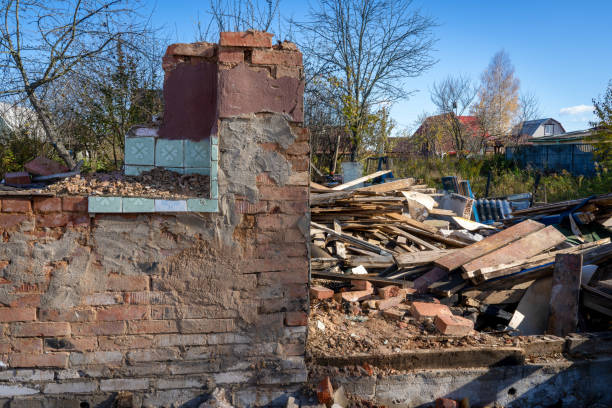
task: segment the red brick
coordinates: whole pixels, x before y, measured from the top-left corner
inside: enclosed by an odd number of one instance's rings
[[[308,288],[306,284],[287,284],[285,286],[287,290],[288,295],[292,298],[306,299],[306,297],[308,293]]]
[[[88,197],[62,197],[62,210],[70,212],[82,212],[84,213],[88,211]]]
[[[180,333],[215,333],[232,332],[236,330],[235,322],[231,319],[185,319],[177,321],[178,323]]]
[[[369,291],[373,292],[373,288],[371,283],[369,281],[363,280],[351,280],[350,282],[352,286],[352,290],[353,289],[357,291]]]
[[[394,307],[387,309],[382,312],[383,316],[393,320],[402,320],[405,314],[405,311]]]
[[[89,226],[91,221],[91,220],[90,216],[86,213],[84,214],[70,214],[68,224],[74,226],[80,227],[85,226]]]
[[[297,172],[308,171],[309,169],[309,157],[307,156],[290,156],[288,160],[291,164],[292,170]]]
[[[330,289],[320,286],[312,286],[310,289],[310,297],[318,300],[322,300],[332,298],[334,294],[334,291]]]
[[[304,244],[289,243],[283,244],[274,244],[260,244],[253,247],[251,256],[259,259],[283,257],[307,257],[307,246]]]
[[[374,291],[372,290],[364,290],[362,291],[349,291],[337,293],[333,297],[338,301],[343,300],[349,302],[356,302],[369,299]]]
[[[25,215],[21,214],[0,214],[0,229],[7,229],[18,225],[30,218]]]
[[[134,291],[149,290],[149,277],[145,275],[129,275],[109,274],[106,286],[107,290],[112,291]]]
[[[109,306],[103,309],[98,309],[96,319],[99,321],[107,321],[130,320],[138,320],[145,319],[149,313],[148,314],[149,306],[135,305],[118,305],[114,306]]]
[[[253,259],[248,262],[242,273],[259,272],[288,271],[299,271],[308,270],[308,261],[306,257],[292,257],[282,258]],[[297,281],[291,283],[302,283]]]
[[[63,368],[67,367],[69,353],[65,353],[60,353],[35,354],[25,353],[15,353],[9,355],[9,365],[12,367],[54,367]]]
[[[98,343],[96,337],[74,337],[67,339],[67,346],[62,348],[62,350],[85,351],[93,351],[98,349]],[[54,350],[54,349],[47,346],[46,348],[49,349]]]
[[[134,321],[128,322],[128,333],[132,334],[157,333],[173,333],[178,332],[177,323],[173,320],[146,320],[142,321]]]
[[[249,31],[245,32],[220,32],[220,46],[247,47],[252,47],[271,48],[272,44],[271,40],[274,35],[261,31]]]
[[[273,67],[274,78],[289,77],[294,78],[302,78],[302,70],[300,66],[277,65]]]
[[[70,220],[69,215],[65,213],[53,213],[49,214],[36,214],[36,227],[46,227],[50,228],[61,227],[66,226]]]
[[[4,178],[6,185],[26,185],[31,183],[31,179],[30,175],[26,172],[10,172],[5,174]]]
[[[220,47],[218,57],[219,62],[226,63],[242,63],[244,60],[244,50],[240,49],[225,47]]]
[[[255,49],[252,53],[252,57],[251,62],[254,64],[275,65],[302,66],[302,54],[298,51],[290,51],[266,49]]]
[[[12,330],[13,336],[18,337],[58,337],[70,335],[70,326],[68,323],[58,322],[35,322],[33,323],[18,323],[13,325]]]
[[[288,326],[306,326],[307,324],[308,317],[306,313],[301,311],[297,311],[293,312],[286,312],[285,315],[285,325]]]
[[[317,398],[319,403],[329,405],[333,400],[333,395],[334,391],[329,377],[325,377],[317,386]]]
[[[275,186],[264,186],[259,186],[259,191],[260,195],[263,199],[270,200],[308,200],[308,188],[299,186],[287,186],[283,187]]]
[[[88,323],[72,323],[72,329],[73,335],[78,336],[93,336],[116,335],[121,335],[125,333],[125,321],[102,321],[104,322]]]
[[[234,204],[236,211],[241,214],[250,214],[267,213],[267,201],[259,201],[252,203],[246,200],[235,200]]]
[[[306,267],[305,269],[288,271],[262,272],[259,274],[258,285],[261,286],[279,284],[285,285],[290,284],[304,284],[308,282],[308,270]]]
[[[36,308],[15,308],[11,307],[9,308],[0,308],[0,322],[11,322],[28,321],[32,321],[36,320]]]
[[[29,294],[18,296],[14,300],[10,302],[9,306],[18,308],[27,307],[39,307],[41,300],[41,294],[37,294],[33,293],[34,294]]]
[[[11,344],[5,341],[0,343],[0,354],[6,354],[10,352],[11,352]]]
[[[52,310],[45,309],[41,309],[39,315],[39,319],[42,321],[74,322],[82,322],[93,321],[95,318],[95,312],[91,309],[81,309],[59,310],[52,309]]]
[[[58,212],[62,211],[62,202],[61,198],[55,197],[35,197],[33,201],[34,211],[43,213]]]
[[[417,302],[412,302],[411,309],[411,313],[415,318],[420,319],[429,318],[433,318],[440,315],[453,315],[449,308],[445,305],[433,303]]]
[[[29,199],[2,199],[2,211],[7,212],[26,213],[31,211],[31,204]]]
[[[454,400],[446,398],[437,398],[435,402],[435,408],[456,408],[458,407],[458,403]]]
[[[12,346],[14,351],[20,353],[42,353],[42,339],[38,338],[16,338],[11,340]]]
[[[378,310],[385,310],[396,306],[403,302],[405,299],[405,295],[402,294],[402,295],[385,299],[377,301],[377,306]]]
[[[215,50],[215,44],[204,42],[198,42],[194,43],[178,43],[172,44],[168,47],[165,56],[179,56],[200,57],[209,58],[214,56]]]
[[[136,349],[152,348],[156,342],[152,336],[114,336],[112,337],[98,337],[99,345],[100,350],[113,350]]]
[[[308,210],[308,202],[305,200],[298,201],[284,201],[280,202],[280,209],[281,213],[286,214],[305,214]]]
[[[382,299],[386,299],[392,297],[398,296],[400,292],[400,288],[397,286],[391,285],[379,288],[378,289],[378,296],[382,298]]]
[[[458,316],[441,314],[436,316],[435,321],[435,325],[438,330],[443,334],[447,335],[460,336],[465,336],[470,334],[474,327],[474,322],[468,319]]]
[[[68,172],[70,168],[60,163],[55,161],[44,156],[39,156],[24,165],[25,170],[30,173],[36,175],[40,176],[44,176],[61,173]]]

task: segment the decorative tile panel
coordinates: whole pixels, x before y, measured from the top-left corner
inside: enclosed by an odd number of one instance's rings
[[[187,205],[186,200],[173,200],[155,199],[155,212],[187,212]]]
[[[155,212],[155,201],[154,199],[135,197],[123,197],[122,201],[123,203],[123,213],[140,213]]]
[[[122,197],[108,197],[90,196],[88,200],[88,212],[93,213],[122,213]]]
[[[211,180],[217,181],[217,162],[213,162],[211,163],[210,176]]]
[[[211,154],[210,156],[211,160],[216,161],[218,160],[218,146],[216,145],[212,145],[211,148]]]
[[[181,174],[185,174],[185,170],[187,169],[180,167],[167,167],[166,170],[172,171]]]
[[[152,137],[139,137],[135,138],[125,138],[125,164],[130,165],[154,165],[155,161],[155,139]]]
[[[194,212],[218,212],[218,200],[214,199],[187,199],[187,207],[189,211]]]
[[[210,190],[210,198],[215,199],[219,198],[218,197],[218,184],[217,180],[213,180],[211,181]]]
[[[184,167],[183,154],[183,140],[178,140],[158,139],[156,143],[155,154],[155,165],[159,167]]]
[[[212,145],[218,145],[218,137],[211,137],[211,141]]]
[[[193,174],[206,175],[210,175],[210,168],[184,168],[184,174]]]
[[[204,140],[199,142],[195,142],[187,139],[184,143],[184,167],[191,167],[198,168],[209,167],[211,158],[210,153],[210,140]]]
[[[155,166],[143,166],[125,165],[124,168],[124,174],[130,176],[137,176],[141,174],[143,172],[152,170]]]

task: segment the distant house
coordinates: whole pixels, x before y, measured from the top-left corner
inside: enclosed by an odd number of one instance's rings
[[[390,154],[397,157],[401,157],[414,155],[429,156],[438,156],[453,155],[457,154],[454,135],[450,130],[450,121],[455,114],[449,113],[427,117],[411,137],[395,138],[393,147]],[[460,124],[466,144],[464,153],[474,153],[477,148],[484,145],[482,142],[483,136],[479,121],[476,116],[458,116],[457,119]]]
[[[529,139],[533,139],[557,135],[565,133],[565,129],[560,122],[552,118],[543,118],[545,119],[540,119],[525,121],[521,122],[512,129],[511,133],[513,140],[521,144],[525,142]]]

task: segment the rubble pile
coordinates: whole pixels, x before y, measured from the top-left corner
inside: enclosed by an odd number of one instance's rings
[[[7,191],[12,194],[26,189],[29,194],[55,195],[110,196],[157,198],[190,198],[199,197],[208,198],[210,189],[210,179],[208,175],[192,174],[182,174],[162,168],[154,168],[137,176],[126,176],[121,172],[80,174],[80,166],[70,171],[64,166],[59,163],[45,157],[41,156],[23,165],[26,171],[5,174],[3,182],[0,186],[0,191]]]
[[[612,259],[609,227],[612,220],[612,194],[518,210],[498,222],[487,225],[470,220],[474,200],[459,194],[440,192],[409,178],[357,188],[354,182],[330,188],[311,183],[311,298],[313,302],[310,327],[311,336],[324,333],[318,346],[322,353],[330,337],[329,324],[341,325],[348,320],[354,325],[368,325],[371,319],[383,319],[405,331],[404,342],[408,337],[426,334],[433,336],[529,335],[546,333],[563,336],[581,329],[578,325],[579,313],[595,314],[609,323],[612,313],[612,271],[607,266]],[[358,351],[393,350],[376,344],[352,347]],[[349,341],[336,345],[339,349],[354,343]]]

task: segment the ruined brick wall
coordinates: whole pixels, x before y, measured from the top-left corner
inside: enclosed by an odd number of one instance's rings
[[[304,359],[307,307],[309,203],[308,196],[309,137],[301,126],[302,70],[300,53],[290,44],[271,47],[270,35],[263,33],[222,33],[220,44],[181,44],[170,46],[164,60],[167,92],[169,83],[186,85],[204,71],[205,85],[215,89],[183,90],[191,102],[205,96],[213,99],[214,116],[208,111],[198,114],[204,129],[197,127],[198,109],[175,113],[176,128],[166,122],[158,132],[168,138],[198,140],[208,137],[218,137],[218,212],[193,212],[116,214],[88,213],[87,197],[0,197],[0,230],[3,240],[0,246],[0,361],[0,402],[12,407],[92,407],[113,401],[122,390],[132,406],[195,406],[216,386],[228,389],[235,405],[250,406],[282,401],[282,395],[297,389],[306,379]],[[187,82],[171,80],[185,65],[190,67]],[[175,104],[186,105],[177,89],[172,89]]]

